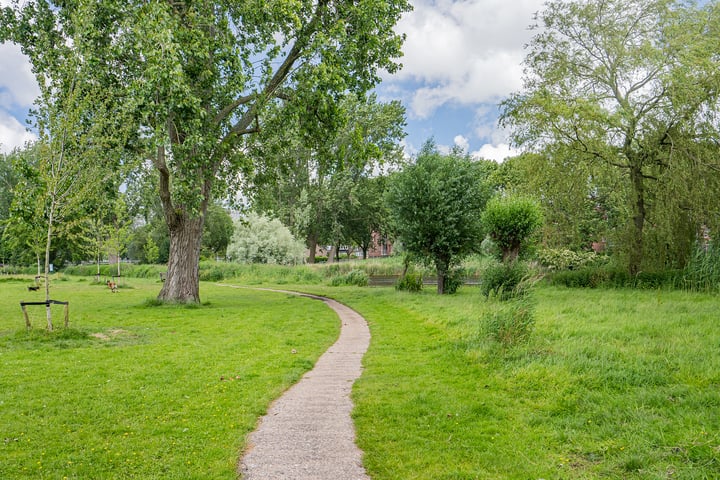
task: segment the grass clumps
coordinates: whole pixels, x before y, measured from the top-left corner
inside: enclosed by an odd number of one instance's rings
[[[481,287],[481,292],[487,299],[491,296],[507,299],[516,296],[522,295],[523,290],[527,287],[521,283],[527,277],[529,270],[525,264],[518,261],[503,263],[496,262],[487,266],[482,274]]]
[[[344,275],[340,275],[336,276],[331,279],[331,285],[334,286],[355,286],[364,287],[368,285],[369,281],[369,277],[367,273],[363,270],[353,270]]]
[[[421,273],[417,272],[407,272],[399,278],[395,285],[395,289],[399,291],[405,291],[413,293],[416,293],[421,291],[423,287],[423,278]]]
[[[535,312],[536,302],[532,295],[527,293],[509,298],[503,301],[489,300],[493,304],[492,311],[486,317],[485,331],[497,342],[506,347],[528,342],[532,333],[535,322]]]

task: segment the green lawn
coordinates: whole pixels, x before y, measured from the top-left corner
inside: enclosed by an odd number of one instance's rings
[[[715,296],[662,291],[537,289],[536,328],[528,344],[505,349],[486,336],[484,324],[498,304],[485,301],[476,288],[463,288],[458,295],[439,297],[429,290],[416,296],[389,289],[288,285],[281,288],[311,291],[336,298],[361,312],[370,323],[372,339],[363,374],[353,390],[358,443],[365,452],[365,464],[373,480],[408,479],[720,479],[720,299]],[[161,285],[148,280],[125,279],[128,287],[113,295],[106,288],[73,279],[58,283],[54,299],[70,301],[72,331],[47,338],[39,327],[30,337],[24,331],[18,300],[42,296],[25,290],[27,282],[0,282],[3,303],[0,307],[0,478],[159,478],[235,479],[235,468],[244,439],[272,398],[303,373],[338,334],[336,316],[320,302],[280,294],[202,285],[203,307],[146,307]],[[43,308],[34,311],[34,323],[43,326]]]
[[[159,290],[160,284],[149,280],[125,279],[126,287],[113,294],[104,286],[74,279],[54,283],[53,299],[70,301],[71,330],[44,335],[44,306],[29,311],[37,328],[28,336],[18,301],[43,299],[43,293],[26,291],[30,280],[0,282],[0,479],[123,479],[233,479],[243,441],[271,400],[303,374],[335,339],[340,328],[336,315],[319,302],[287,295],[201,285],[201,294],[206,305],[197,308],[144,306]],[[62,307],[55,312],[57,325],[62,325]]]
[[[458,296],[439,297],[429,292],[417,296],[386,289],[324,289],[328,293],[358,309],[370,322],[373,342],[365,359],[365,372],[354,388],[355,416],[360,447],[365,451],[365,464],[373,479],[564,479],[593,478],[642,479],[720,479],[720,299],[713,296],[675,292],[615,290],[565,290],[545,287],[537,291],[537,325],[529,345],[504,350],[483,333],[484,317],[498,305],[484,301],[476,289],[464,288]]]

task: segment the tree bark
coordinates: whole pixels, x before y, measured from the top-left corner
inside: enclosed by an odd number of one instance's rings
[[[315,265],[316,261],[317,237],[314,235],[309,235],[307,241],[309,252],[308,263]]]
[[[204,220],[204,215],[196,218],[189,218],[185,215],[178,215],[177,219],[170,228],[170,247],[166,280],[159,294],[158,299],[167,302],[190,303],[200,303],[199,286],[199,262]]]
[[[449,262],[443,261],[436,261],[437,286],[437,293],[442,296],[445,292],[445,281],[447,274]]]
[[[159,192],[164,214],[170,237],[170,246],[166,279],[158,296],[159,300],[164,302],[187,303],[200,303],[199,288],[199,264],[202,236],[205,216],[210,198],[211,180],[204,180],[202,191],[202,198],[199,211],[197,216],[190,216],[185,208],[174,204],[170,191],[170,175],[165,159],[165,147],[159,146],[157,156],[153,159],[159,174]],[[197,173],[202,176],[202,171]]]

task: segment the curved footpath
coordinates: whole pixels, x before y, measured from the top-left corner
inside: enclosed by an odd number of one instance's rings
[[[312,370],[307,373],[270,406],[268,413],[260,420],[258,428],[249,436],[247,447],[238,469],[243,480],[369,480],[362,464],[362,453],[355,444],[355,432],[351,417],[352,404],[350,394],[353,383],[360,376],[362,369],[361,360],[369,345],[370,333],[366,321],[357,312],[331,299],[317,296],[281,290],[259,289],[298,295],[323,301],[338,314],[341,321],[341,331],[338,340],[321,356]]]

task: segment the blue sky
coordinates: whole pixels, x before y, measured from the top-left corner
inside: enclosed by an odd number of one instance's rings
[[[511,152],[508,146],[506,133],[497,129],[497,104],[504,98],[521,87],[521,62],[524,56],[523,46],[532,38],[527,26],[531,24],[533,14],[542,7],[543,0],[413,0],[414,10],[404,16],[396,28],[407,36],[404,48],[403,69],[393,76],[386,75],[377,92],[381,100],[400,99],[406,108],[408,120],[405,150],[410,155],[416,152],[428,138],[433,138],[443,148],[459,144],[471,154],[500,161]],[[25,118],[38,91],[27,61],[15,45],[0,44],[0,151],[6,152],[32,138],[32,134],[25,131]],[[0,0],[0,6],[8,5],[10,0]]]

